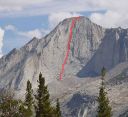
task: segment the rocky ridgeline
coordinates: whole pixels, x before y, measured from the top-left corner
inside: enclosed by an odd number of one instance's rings
[[[80,89],[81,85],[83,81],[81,83],[81,78],[98,76],[103,65],[108,71],[110,71],[122,62],[126,62],[128,58],[128,29],[116,28],[106,29],[92,22],[87,18],[83,17],[79,17],[81,18],[76,22],[75,27],[73,30],[73,38],[71,44],[71,48],[69,56],[68,61],[65,67],[65,72],[62,83],[58,81],[61,68],[65,55],[67,48],[67,44],[68,42],[70,25],[73,18],[69,18],[64,20],[57,25],[56,28],[47,35],[41,39],[34,38],[28,43],[20,49],[13,49],[11,52],[0,59],[0,89],[6,88],[10,88],[15,90],[19,95],[19,96],[25,94],[26,83],[28,79],[32,82],[33,88],[36,88],[38,76],[39,72],[42,72],[43,76],[46,78],[46,82],[49,84],[49,88],[52,96],[57,96],[64,95],[67,91],[75,89]],[[89,81],[86,78],[85,80]]]

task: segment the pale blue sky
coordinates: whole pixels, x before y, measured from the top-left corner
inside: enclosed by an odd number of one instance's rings
[[[42,28],[47,30],[48,28],[48,19],[46,15],[42,16],[37,16],[23,17],[19,17],[13,18],[15,17],[9,18],[2,18],[0,21],[0,26],[4,29],[6,26],[11,25],[15,27],[15,29],[16,27],[18,31],[22,32],[26,32],[36,29],[42,29]],[[3,46],[2,50],[5,55],[7,53],[14,48],[18,48],[22,46],[26,43],[32,38],[30,37],[28,37],[17,34],[17,32],[12,30],[6,30],[4,35]]]

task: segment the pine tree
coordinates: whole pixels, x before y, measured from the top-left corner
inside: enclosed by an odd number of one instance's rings
[[[107,96],[107,92],[105,90],[104,78],[106,73],[106,71],[104,67],[103,68],[101,72],[101,79],[102,81],[99,93],[98,102],[99,104],[98,109],[98,113],[97,117],[111,117],[112,115],[111,108],[109,104],[109,100]]]
[[[37,95],[35,95],[35,97],[37,100],[37,105],[35,106],[36,108],[35,107],[36,111],[36,117],[52,117],[53,111],[52,112],[53,109],[51,105],[50,101],[49,97],[50,99],[50,94],[49,93],[46,85],[45,84],[45,79],[43,78],[41,72],[39,75],[39,79],[38,83],[39,83],[37,91]]]
[[[60,106],[59,99],[57,99],[56,110],[56,117],[61,117],[61,113]]]
[[[25,101],[25,105],[26,109],[25,110],[25,114],[27,117],[31,117],[33,114],[33,101],[34,103],[33,98],[33,94],[32,85],[28,79],[27,84],[26,92]]]

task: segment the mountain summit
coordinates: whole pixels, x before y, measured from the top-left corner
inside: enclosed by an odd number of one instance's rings
[[[46,79],[47,83],[51,82],[54,80],[58,79],[65,55],[69,36],[71,22],[73,18],[68,18],[59,23],[59,25],[52,31],[47,35],[41,39],[34,38],[24,46],[18,50],[14,49],[8,54],[0,59],[0,88],[8,87],[21,90],[25,88],[26,82],[28,79],[33,82],[36,82],[40,70]],[[72,40],[70,46],[70,51],[67,63],[65,67],[64,78],[70,75],[71,76],[84,77],[91,76],[95,76],[99,74],[100,70],[103,66],[109,70],[113,68],[118,64],[122,62],[127,61],[128,47],[128,30],[126,29],[114,28],[116,29],[105,29],[100,26],[95,24],[88,19],[84,17],[80,17],[78,21],[77,20],[73,29],[73,33]]]
[[[69,31],[71,23],[71,22],[73,18],[68,18],[70,19],[66,19],[59,23],[59,25],[52,31],[47,35],[41,39],[34,38],[24,46],[18,50],[19,49],[14,49],[8,54],[0,59],[0,86],[1,88],[8,87],[16,89],[21,90],[26,87],[26,82],[28,79],[33,82],[34,82],[34,85],[37,78],[40,70],[46,79],[47,83],[51,82],[54,80],[58,79],[65,55],[66,52],[69,35]],[[79,71],[81,69],[88,63],[101,43],[105,32],[105,29],[91,22],[88,18],[80,17],[80,18],[75,24],[73,31],[72,41],[70,47],[70,51],[67,63],[65,67],[64,77],[68,76],[69,75],[76,75]]]
[[[60,85],[62,87],[72,85],[67,82],[72,83],[81,78],[98,76],[103,65],[108,71],[113,69],[119,64],[127,61],[128,57],[128,29],[114,28],[106,29],[92,22],[88,18],[80,17],[75,23],[73,30],[72,40],[70,46],[70,50],[63,77],[64,81],[60,82],[56,79],[59,79],[59,76],[64,59],[66,53],[69,36],[71,23],[74,18],[69,18],[64,20],[57,25],[54,30],[44,37],[40,39],[34,38],[20,49],[13,49],[11,52],[0,59],[0,89],[9,88],[13,89],[23,96],[26,86],[27,79],[32,82],[33,88],[36,88],[37,84],[36,83],[40,71],[46,79],[47,84],[51,87],[51,93],[56,94],[54,90],[62,90],[64,89],[59,89]],[[55,85],[52,84],[56,84],[59,88],[55,89]]]

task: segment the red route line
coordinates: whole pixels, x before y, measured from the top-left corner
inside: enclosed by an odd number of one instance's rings
[[[62,65],[61,71],[59,77],[59,78],[61,81],[64,73],[65,67],[65,65],[67,62],[70,50],[70,44],[72,40],[72,32],[74,31],[72,31],[74,27],[77,20],[79,20],[80,17],[74,17],[72,20],[71,27],[70,28],[70,32],[68,42],[66,54],[64,60],[63,64]]]

